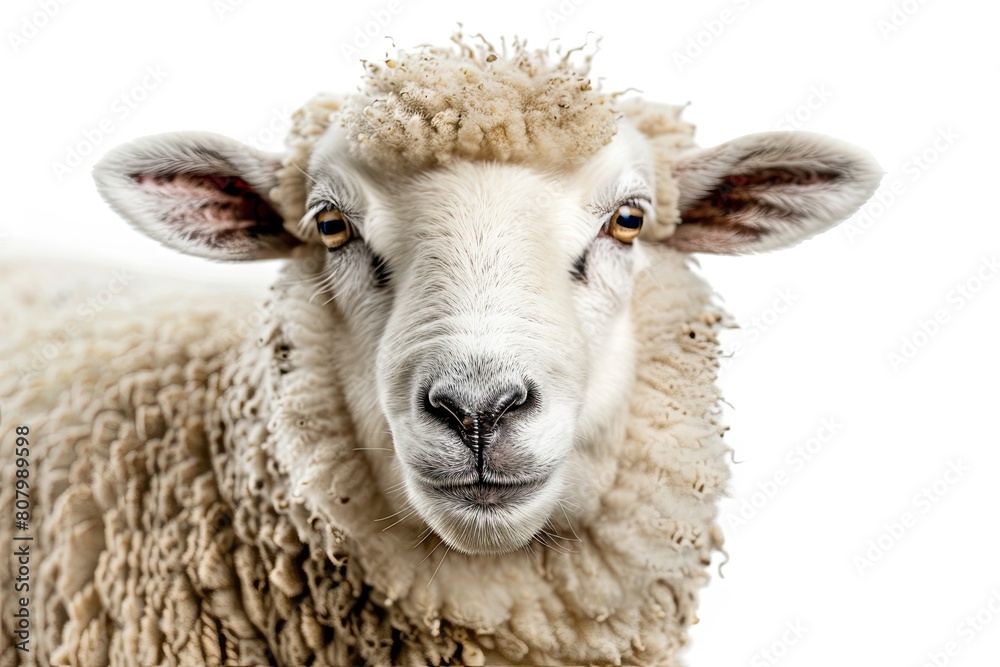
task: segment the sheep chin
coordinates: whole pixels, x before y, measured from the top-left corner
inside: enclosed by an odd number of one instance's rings
[[[467,498],[461,498],[462,492],[451,489],[433,488],[411,476],[407,476],[406,485],[407,493],[417,512],[434,532],[453,550],[472,556],[498,556],[519,550],[530,544],[548,522],[557,506],[562,484],[561,475],[555,474],[501,500],[494,502],[482,499],[478,502],[472,502]]]

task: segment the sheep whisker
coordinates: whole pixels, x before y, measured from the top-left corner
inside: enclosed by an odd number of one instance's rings
[[[418,537],[418,541],[410,547],[411,550],[418,547],[430,537],[433,533],[432,529],[428,526]]]
[[[444,542],[440,540],[421,560],[419,564],[421,564],[427,560]]]
[[[382,532],[384,532],[388,530],[411,517],[416,512],[415,508],[408,513],[398,520],[392,524],[383,529]]]
[[[409,506],[407,506],[395,513],[381,518],[376,519],[373,521],[378,522],[383,521],[399,515],[400,514],[408,510],[413,509]]]
[[[450,547],[446,547],[446,550],[440,562],[435,570],[432,575],[425,588],[426,591],[430,586],[451,550]]]

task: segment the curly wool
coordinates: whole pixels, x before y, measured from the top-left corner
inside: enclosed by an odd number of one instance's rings
[[[677,665],[713,551],[722,546],[714,509],[728,478],[716,387],[718,315],[709,290],[680,252],[652,247],[653,261],[636,283],[634,311],[639,368],[628,422],[610,446],[615,453],[610,489],[600,500],[597,518],[576,524],[578,540],[564,553],[535,543],[525,552],[491,558],[436,553],[437,539],[420,542],[421,524],[412,519],[387,532],[376,520],[392,512],[358,446],[342,394],[349,386],[329,362],[342,348],[336,311],[310,302],[304,263],[290,262],[269,307],[256,311],[248,299],[208,296],[113,304],[97,319],[80,322],[71,296],[55,300],[38,297],[38,277],[8,268],[2,278],[19,313],[46,313],[46,328],[29,316],[12,323],[0,363],[0,399],[5,407],[0,455],[10,461],[13,424],[31,426],[36,568],[32,591],[35,651],[25,654],[12,648],[14,598],[3,597],[0,665],[215,664],[648,664]],[[16,380],[16,364],[35,341],[69,322],[78,324],[78,332],[41,373],[26,383]],[[0,489],[0,513],[10,517],[14,499],[10,484]],[[9,558],[0,570],[6,587],[17,565]],[[11,522],[0,522],[0,541],[10,543]]]
[[[377,520],[392,512],[361,452],[344,396],[353,382],[329,362],[349,347],[336,311],[311,302],[308,262],[290,262],[266,309],[245,298],[161,294],[152,282],[137,281],[130,290],[142,300],[120,295],[99,317],[82,319],[72,306],[96,290],[67,275],[60,293],[44,294],[52,276],[7,265],[0,269],[10,307],[0,310],[0,403],[5,407],[0,460],[12,460],[13,425],[31,425],[36,571],[32,592],[35,651],[27,655],[13,648],[13,595],[1,601],[0,664],[296,664],[677,664],[713,551],[722,546],[714,509],[728,478],[716,386],[718,315],[709,290],[678,252],[650,246],[651,265],[636,283],[633,319],[640,354],[630,416],[608,432],[610,489],[575,526],[576,540],[559,552],[534,542],[525,552],[487,559],[442,552],[436,535],[422,541],[424,525],[412,516],[386,532]],[[460,158],[560,163],[598,151],[615,132],[610,97],[591,90],[582,72],[516,44],[509,59],[491,59],[492,48],[427,49],[372,68],[364,91],[354,96],[319,96],[296,113],[279,185],[270,193],[293,232],[304,211],[306,167],[315,142],[337,121],[356,130],[353,151],[372,165],[431,166]],[[680,120],[680,107],[624,103],[620,112],[655,143],[658,161],[691,147],[693,127]],[[668,232],[677,221],[675,185],[665,178],[657,187],[658,220]],[[45,340],[57,340],[56,356],[29,380],[18,379],[27,359]],[[12,486],[0,487],[0,513],[9,516],[15,502]],[[11,558],[0,569],[5,591],[17,566]],[[485,101],[492,96],[509,107],[495,118]],[[10,542],[10,524],[0,521],[0,542]]]
[[[427,47],[413,53],[404,51],[381,64],[367,63],[367,75],[361,93],[350,100],[344,111],[344,122],[355,142],[355,153],[374,166],[399,171],[423,169],[465,158],[554,165],[578,157],[590,155],[613,138],[616,124],[610,96],[594,90],[588,77],[589,58],[579,70],[571,65],[569,55],[555,61],[547,50],[528,51],[524,42],[516,40],[500,54],[487,42],[472,46],[463,42],[460,35],[454,37],[459,50]]]
[[[297,221],[304,213],[305,168],[314,143],[334,121],[347,128],[352,154],[367,164],[384,172],[403,173],[444,165],[460,159],[486,160],[561,167],[594,154],[614,137],[619,115],[613,107],[614,95],[595,90],[589,78],[591,56],[582,57],[580,66],[571,62],[575,49],[563,55],[557,50],[531,50],[519,39],[499,51],[485,41],[470,46],[459,33],[452,38],[457,48],[424,47],[415,51],[402,51],[380,63],[368,62],[361,91],[349,96],[319,95],[294,114],[287,144],[290,152],[281,177],[282,184],[271,193],[287,219]]]
[[[279,183],[268,195],[284,217],[286,231],[301,237],[300,224],[305,212],[306,192],[309,184],[306,169],[316,143],[332,125],[345,117],[345,96],[323,94],[315,97],[292,114],[290,131],[286,139],[288,150],[279,173]],[[648,138],[653,156],[655,173],[669,173],[672,165],[683,152],[695,148],[694,136],[695,126],[682,119],[683,106],[660,104],[634,98],[618,103],[619,115],[631,123]],[[656,223],[644,229],[644,238],[650,241],[663,241],[672,235],[680,221],[678,184],[675,179],[661,178],[656,182]],[[364,151],[374,144],[354,144],[354,150]],[[363,104],[364,98],[356,98],[350,103],[357,107]],[[393,153],[386,148],[382,157],[391,160]],[[596,141],[585,150],[597,150],[601,147]],[[581,157],[585,154],[582,143],[579,147]],[[546,155],[541,151],[531,157]],[[598,116],[603,124],[604,119],[602,114]]]

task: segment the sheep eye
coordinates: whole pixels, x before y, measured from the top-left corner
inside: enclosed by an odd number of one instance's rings
[[[327,209],[317,214],[316,218],[317,228],[323,242],[331,251],[344,245],[353,238],[353,230],[351,225],[344,217],[341,211],[334,209]]]
[[[624,206],[616,211],[612,216],[608,224],[607,233],[611,236],[619,241],[630,245],[638,235],[642,227],[643,219],[643,210],[634,207]]]

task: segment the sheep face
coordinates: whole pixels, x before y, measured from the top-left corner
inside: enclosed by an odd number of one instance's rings
[[[524,547],[556,516],[594,510],[596,501],[573,511],[559,502],[571,487],[574,497],[596,499],[613,483],[615,449],[622,436],[635,371],[629,313],[633,278],[645,263],[643,244],[665,243],[679,250],[739,254],[791,245],[842,220],[871,196],[882,174],[867,154],[841,142],[805,133],[772,133],[749,136],[706,150],[660,140],[625,118],[612,141],[594,153],[559,165],[463,158],[411,170],[391,171],[359,158],[343,128],[333,123],[316,142],[307,165],[293,165],[306,173],[305,190],[294,217],[272,195],[281,186],[282,160],[215,135],[187,133],[145,138],[111,152],[94,172],[103,196],[128,221],[165,244],[191,254],[229,260],[286,257],[297,273],[313,280],[343,354],[334,360],[360,448],[392,449],[392,458],[369,456],[383,492],[399,482],[416,513],[453,548],[469,554],[498,554]]]
[[[591,159],[566,170],[545,172],[520,165],[467,161],[389,180],[352,159],[341,134],[334,130],[316,147],[309,169],[311,186],[301,234],[332,245],[326,256],[324,287],[334,298],[365,357],[373,360],[371,396],[358,404],[378,404],[390,428],[407,496],[422,518],[454,548],[469,553],[505,552],[521,547],[542,529],[559,505],[569,470],[585,466],[592,438],[626,414],[632,370],[632,342],[628,314],[633,273],[641,262],[641,248],[630,238],[646,220],[654,219],[652,169],[648,148],[639,134],[629,128]]]

